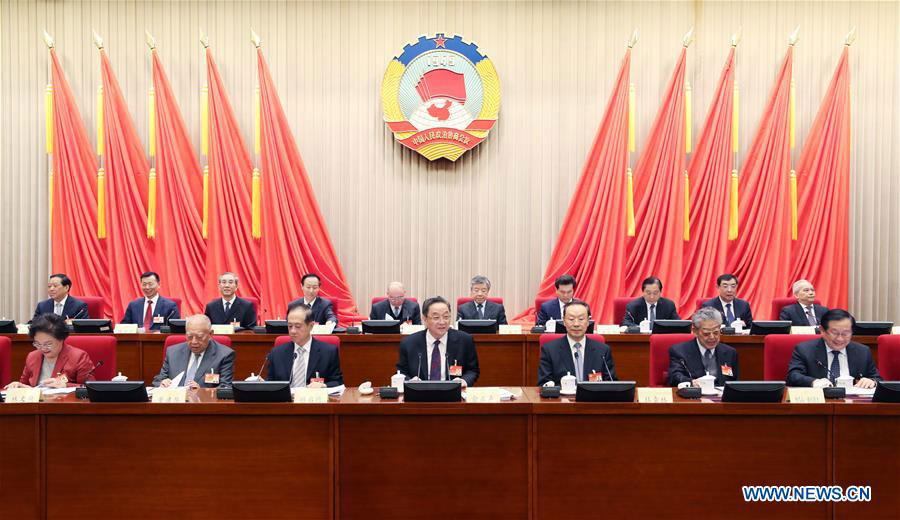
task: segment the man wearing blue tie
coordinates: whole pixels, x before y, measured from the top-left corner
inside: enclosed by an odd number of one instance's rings
[[[541,351],[538,373],[538,386],[552,381],[556,387],[560,385],[561,378],[569,374],[575,376],[578,381],[592,381],[598,376],[590,374],[599,374],[603,381],[616,381],[615,366],[609,346],[586,336],[589,321],[587,304],[579,301],[573,301],[565,305],[563,321],[566,329],[566,336],[544,344]]]
[[[712,307],[719,311],[722,315],[726,326],[733,326],[734,320],[740,320],[743,324],[743,328],[751,328],[753,319],[752,312],[749,302],[735,297],[739,284],[737,277],[732,274],[721,274],[716,281],[717,289],[719,296],[706,301],[702,305],[702,307]]]

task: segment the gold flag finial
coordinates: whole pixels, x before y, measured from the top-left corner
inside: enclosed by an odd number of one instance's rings
[[[789,36],[788,40],[789,46],[793,46],[796,45],[797,41],[799,40],[799,36],[800,26],[798,25],[795,29]]]
[[[155,39],[149,32],[150,31],[145,31],[146,39],[146,43],[151,51],[155,49],[157,45],[157,43]]]
[[[104,47],[103,40],[98,33],[94,29],[93,34],[93,42],[98,49],[98,50],[102,50]]]
[[[635,29],[632,34],[627,45],[629,49],[634,47],[638,40],[638,31],[639,30]]]
[[[205,48],[209,48],[209,41],[208,36],[204,33],[202,29],[201,28],[200,35],[200,41],[201,45]]]
[[[692,43],[694,35],[694,27],[690,27],[692,28],[684,35],[683,40],[683,47],[686,48]]]
[[[845,46],[849,46],[852,45],[855,40],[857,36],[857,28],[854,26],[847,34],[845,37]]]
[[[251,28],[251,41],[253,44],[257,49],[261,47],[261,39],[259,35]]]
[[[739,26],[738,31],[733,34],[731,39],[732,45],[733,47],[737,47],[742,37],[742,28],[743,27]]]
[[[43,33],[43,38],[49,50],[50,49],[54,48],[54,40],[50,34],[45,29]]]

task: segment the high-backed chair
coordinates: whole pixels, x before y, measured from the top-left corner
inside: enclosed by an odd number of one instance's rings
[[[788,368],[794,347],[799,343],[811,340],[817,339],[821,336],[816,335],[780,334],[765,335],[764,346],[764,380],[771,381],[785,381],[787,377]]]
[[[877,355],[879,372],[884,380],[892,381],[896,381],[900,380],[900,335],[880,335],[877,341]]]
[[[117,375],[117,355],[116,351],[117,343],[116,337],[111,335],[84,336],[76,335],[70,335],[65,341],[67,345],[75,347],[85,351],[91,359],[91,363],[95,366],[101,361],[103,361],[102,366],[95,368],[93,375],[94,379],[101,381],[106,381],[110,380]],[[131,376],[134,377],[139,376],[136,374]]]
[[[787,306],[798,302],[795,297],[780,297],[772,299],[771,318],[773,320],[778,320],[781,309]],[[814,304],[822,305],[818,299],[814,299]]]
[[[653,334],[650,338],[649,377],[649,384],[653,387],[661,387],[668,386],[668,372],[670,361],[669,348],[673,345],[694,339],[693,334]]]
[[[88,308],[88,316],[82,316],[79,318],[86,318],[99,319],[104,318],[104,314],[103,310],[104,306],[104,298],[93,296],[76,296],[74,297],[85,302]]]
[[[0,388],[4,387],[11,382],[11,341],[8,337],[0,336]]]

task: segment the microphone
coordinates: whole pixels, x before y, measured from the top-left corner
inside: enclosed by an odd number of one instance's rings
[[[418,361],[417,372],[415,377],[420,377],[421,359],[421,353],[418,353]]]
[[[680,362],[687,372],[692,382],[694,380],[693,376],[684,359],[680,357]]]
[[[606,369],[607,375],[610,381],[614,381],[613,375],[612,375],[606,360],[606,356],[604,354],[603,358],[603,362]]]
[[[269,361],[269,354],[267,353],[264,358],[263,364],[261,366],[258,372],[257,371],[257,376],[261,378],[261,375],[263,370],[267,365]],[[296,350],[295,352],[295,360],[296,358]]]
[[[87,374],[85,378],[86,380],[93,375],[94,371],[102,366],[103,366],[104,362],[103,360],[99,360],[97,364],[93,366],[89,372]]]
[[[86,307],[84,307],[71,319],[78,319],[81,315],[82,313],[86,311]],[[102,361],[101,362],[102,364]]]
[[[165,322],[167,325],[169,321],[177,310],[177,307],[173,307],[175,308],[171,309],[165,318]]]

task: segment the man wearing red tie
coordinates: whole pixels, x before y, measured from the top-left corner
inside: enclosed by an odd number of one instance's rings
[[[144,296],[129,303],[121,322],[125,324],[136,324],[146,332],[157,330],[171,319],[180,319],[180,313],[175,302],[159,295],[160,281],[159,275],[154,272],[145,272],[140,275],[141,290]]]

